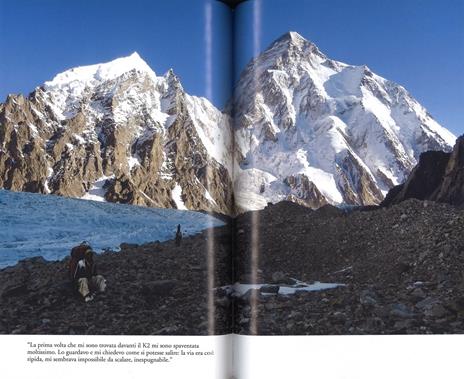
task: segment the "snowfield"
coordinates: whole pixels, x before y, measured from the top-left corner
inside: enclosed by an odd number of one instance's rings
[[[196,234],[206,228],[223,225],[223,221],[199,212],[151,208],[66,198],[57,196],[15,192],[0,190],[0,267],[13,265],[22,259],[35,256],[42,256],[48,260],[58,260],[68,255],[72,247],[85,240],[89,242],[97,252],[109,248],[117,250],[121,243],[140,243],[172,239],[175,235],[177,224],[181,224],[184,235]]]
[[[299,291],[306,292],[324,291],[325,290],[332,289],[345,286],[345,284],[337,283],[323,283],[317,281],[311,284],[296,280],[296,285],[279,285],[278,294],[283,295],[292,295]],[[263,287],[274,286],[269,284],[248,284],[236,283],[232,286],[222,287],[232,292],[236,296],[244,296],[249,290],[256,289],[260,289]]]

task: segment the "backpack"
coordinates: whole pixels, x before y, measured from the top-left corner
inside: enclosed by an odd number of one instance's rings
[[[78,262],[83,259],[85,258],[85,254],[87,250],[91,250],[91,246],[86,242],[85,241],[71,249],[71,253],[70,254],[71,258],[69,264],[69,276],[72,282],[73,281],[74,281],[75,274],[77,269]]]

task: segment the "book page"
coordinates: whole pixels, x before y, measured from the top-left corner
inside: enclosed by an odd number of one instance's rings
[[[223,112],[232,94],[232,14],[227,6],[217,1],[69,1],[0,1],[0,42],[2,53],[0,68],[0,320],[1,362],[7,377],[58,377],[66,363],[77,370],[66,369],[68,377],[78,377],[111,365],[112,377],[127,377],[129,373],[157,374],[163,377],[205,377],[204,372],[211,372],[211,377],[226,376],[229,358],[227,334],[232,331],[231,304],[224,288],[232,284],[231,268],[232,236],[230,222],[234,206],[232,198],[232,137],[230,117]]]
[[[253,0],[239,5],[235,13],[236,41],[235,140],[236,144],[235,195],[237,207],[237,237],[236,332],[241,335],[262,336],[346,336],[338,339],[278,337],[268,338],[236,337],[237,351],[241,377],[254,377],[261,369],[265,377],[295,376],[304,377],[326,365],[325,377],[383,377],[354,371],[353,364],[336,359],[329,346],[342,346],[347,362],[359,352],[366,353],[372,345],[380,355],[374,361],[401,360],[401,354],[388,349],[391,343],[436,352],[436,340],[451,342],[440,357],[456,368],[451,338],[345,338],[356,335],[423,335],[463,334],[462,299],[462,178],[462,122],[454,117],[460,112],[462,72],[454,56],[463,56],[462,26],[457,15],[463,12],[462,5],[452,1],[436,4],[413,1],[407,4],[396,2],[346,1],[324,2]],[[436,369],[424,364],[427,378]],[[334,360],[328,365],[324,353]],[[395,375],[387,368],[385,375]]]

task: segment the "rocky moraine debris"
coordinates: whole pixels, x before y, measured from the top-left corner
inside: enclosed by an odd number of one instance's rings
[[[92,302],[85,303],[72,288],[68,278],[68,260],[49,262],[40,257],[20,261],[17,265],[0,270],[0,333],[9,334],[88,334],[163,335],[203,335],[209,333],[211,324],[208,318],[208,279],[207,231],[184,239],[181,247],[177,247],[174,240],[161,243],[156,242],[144,245],[122,244],[120,252],[105,252],[96,256],[99,271],[107,280],[106,292],[97,294]],[[230,229],[226,227],[214,228],[215,248],[215,287],[223,286],[230,283]],[[214,331],[218,334],[228,333],[231,329],[230,322],[230,302],[216,301],[214,316]]]
[[[263,334],[394,334],[464,333],[464,210],[447,204],[410,199],[389,207],[359,208],[348,211],[329,206],[314,210],[289,202],[270,205],[263,210],[240,215],[236,221],[235,245],[228,227],[214,228],[215,248],[215,270],[214,297],[216,333],[236,332],[248,335],[252,323],[256,320],[256,333]],[[66,261],[47,262],[40,258],[22,261],[15,266],[0,270],[0,333],[95,334],[208,334],[208,324],[208,248],[208,230],[194,236],[183,238],[181,246],[176,246],[175,240],[144,245],[122,244],[120,253],[107,252],[98,256],[97,264],[108,282],[108,290],[89,303],[83,303],[73,293],[68,282]],[[258,284],[237,295],[230,292],[230,283]],[[255,236],[250,235],[252,221],[257,229]],[[252,258],[252,243],[259,254]]]
[[[346,285],[320,291],[296,291],[294,295],[270,294],[255,289],[237,299],[236,332],[250,334],[250,319],[255,315],[258,334],[395,334],[464,333],[464,211],[445,204],[410,199],[390,208],[378,208],[368,211],[360,209],[347,213],[330,205],[315,211],[287,202],[271,205],[253,217],[250,213],[239,216],[237,230],[250,231],[252,218],[259,226],[257,277],[258,283],[282,285],[296,279],[309,283],[316,281]],[[238,272],[243,272],[239,280],[243,284],[251,279],[251,234],[238,232]],[[251,292],[255,290],[256,308],[252,307]]]

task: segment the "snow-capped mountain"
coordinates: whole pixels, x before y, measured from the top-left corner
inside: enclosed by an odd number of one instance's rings
[[[324,204],[378,204],[391,187],[404,181],[416,163],[420,154],[427,150],[450,150],[456,140],[455,136],[437,123],[424,108],[401,86],[374,74],[367,66],[353,66],[330,59],[313,44],[294,32],[289,32],[274,42],[268,49],[248,64],[241,76],[236,88],[234,110],[235,137],[237,166],[235,170],[235,198],[239,209],[261,209],[268,203],[288,199],[316,208]]]
[[[240,77],[232,104],[234,120],[214,107],[208,100],[188,95],[172,70],[158,77],[137,53],[107,63],[74,68],[59,74],[27,96],[10,95],[0,107],[0,188],[61,195],[80,198],[161,207],[197,210],[210,210],[229,214],[233,212],[233,191],[236,210],[261,209],[268,203],[289,200],[315,208],[325,204],[379,204],[389,189],[405,180],[422,152],[429,150],[451,150],[456,138],[434,120],[424,108],[402,87],[375,74],[367,66],[354,66],[329,59],[313,44],[294,32],[289,32],[277,40],[265,51],[249,63]]]
[[[208,100],[187,95],[175,74],[171,71],[158,77],[136,52],[132,55],[102,64],[74,68],[59,74],[39,87],[26,98],[21,95],[10,95],[4,104],[0,104],[0,188],[43,193],[50,193],[81,198],[172,208],[199,210],[210,210],[230,214],[232,207],[231,157],[233,153],[231,130],[228,117],[218,110]]]

